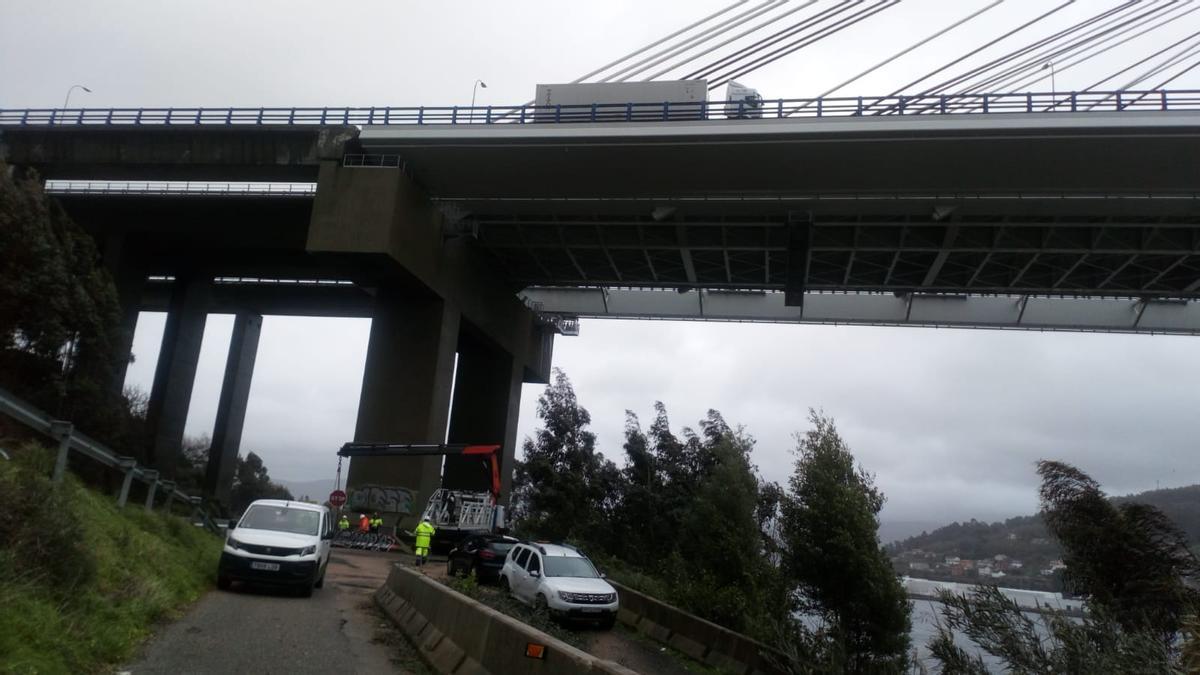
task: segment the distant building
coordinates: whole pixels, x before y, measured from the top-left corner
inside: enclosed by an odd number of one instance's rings
[[[1023,567],[1023,563],[1018,560],[1010,560],[1007,566],[1011,569],[1020,569]]]
[[[1006,576],[1005,572],[997,570],[998,571],[993,571],[990,576],[993,578],[1002,578]]]
[[[1046,538],[1039,537],[1031,539],[1031,544],[1039,546],[1047,545],[1051,542]]]
[[[951,565],[956,565],[960,563],[961,559],[956,556],[946,556],[944,559],[944,564],[948,566]]]
[[[909,569],[915,571],[926,571],[930,570],[930,565],[925,562],[909,562]]]
[[[1008,533],[1007,538],[1009,541],[1013,541],[1017,540],[1017,536],[1016,533],[1010,533],[1012,532]]]
[[[988,576],[992,575],[993,568],[989,566],[978,566],[978,572],[979,576]]]
[[[996,561],[1004,561],[1008,560],[1008,556],[1004,554],[997,554],[992,558]]]

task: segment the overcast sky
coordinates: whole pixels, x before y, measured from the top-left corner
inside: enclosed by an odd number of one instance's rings
[[[856,455],[888,495],[885,518],[900,520],[990,519],[1028,513],[1036,508],[1034,462],[1041,457],[1075,462],[1116,494],[1200,482],[1196,437],[1200,391],[1200,340],[1193,338],[896,328],[604,321],[584,321],[581,337],[557,339],[554,363],[567,372],[592,416],[602,452],[620,463],[624,410],[629,407],[648,423],[654,400],[665,401],[677,430],[715,407],[758,439],[755,460],[766,479],[786,480],[794,432],[806,429],[807,408],[818,407],[835,417]],[[53,107],[76,82],[94,90],[73,94],[72,106],[466,105],[476,77],[488,82],[479,103],[516,104],[532,98],[535,83],[569,81],[726,4],[709,1],[405,2],[61,2],[0,0],[0,107]],[[352,436],[370,322],[266,317],[243,438],[243,450],[259,451],[275,476],[295,480],[332,478],[336,447]],[[768,97],[816,95],[990,2],[908,0],[848,33],[774,63],[742,80]],[[1040,0],[1010,0],[974,21],[838,93],[846,95],[885,94],[1051,7]],[[1057,90],[1081,88],[1200,28],[1199,12],[1095,60],[1057,73]],[[190,435],[211,432],[232,317],[210,316],[188,427]],[[148,389],[164,316],[142,314],[129,382]],[[1106,0],[1080,0],[1026,36],[1032,40],[1117,3]],[[520,435],[532,431],[538,386],[525,385]],[[1199,69],[1171,84],[1175,88],[1200,88]],[[1049,79],[1032,87],[1050,90]]]

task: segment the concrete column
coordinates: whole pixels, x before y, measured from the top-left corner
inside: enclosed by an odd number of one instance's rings
[[[407,295],[382,289],[377,297],[372,323],[354,440],[361,442],[439,443],[444,441],[449,406],[459,322],[459,311],[439,298]],[[380,509],[390,525],[398,518],[407,527],[420,515],[429,496],[440,484],[441,456],[408,458],[353,458],[350,463],[347,481],[351,509]],[[376,494],[387,496],[364,505],[355,501],[356,493],[366,485],[376,486]],[[395,510],[389,510],[386,504],[400,504]],[[360,494],[371,496],[365,489]]]
[[[204,484],[205,493],[216,498],[223,508],[228,508],[237,458],[262,324],[262,317],[255,314],[240,313],[235,319],[218,407]]]
[[[181,274],[177,276],[171,295],[169,309],[149,402],[147,421],[153,437],[149,462],[167,478],[175,478],[206,320],[207,303],[211,280],[209,276]]]
[[[501,444],[503,448],[500,460],[501,502],[507,503],[511,486],[511,475],[514,463],[523,369],[510,354],[484,345],[477,340],[463,339],[460,343],[448,439],[451,443]],[[487,489],[490,484],[490,470],[478,460],[459,456],[451,456],[446,459],[443,482],[447,488],[477,490]]]
[[[123,392],[128,366],[132,356],[132,344],[143,296],[147,271],[129,245],[127,233],[121,232],[114,232],[105,236],[102,258],[105,266],[112,276],[117,292],[120,311],[120,322],[116,348],[123,357],[119,365],[114,369],[112,386],[114,391]]]

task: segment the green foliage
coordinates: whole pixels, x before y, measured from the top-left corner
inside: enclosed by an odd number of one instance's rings
[[[1040,461],[1042,518],[1063,549],[1069,585],[1088,596],[1088,612],[1080,622],[1053,612],[1043,616],[1038,625],[997,589],[985,586],[969,596],[941,593],[945,623],[929,647],[946,672],[987,672],[981,661],[954,645],[950,629],[962,631],[988,653],[1002,660],[1009,670],[1020,673],[1105,672],[1138,673],[1178,672],[1196,666],[1195,626],[1187,623],[1200,606],[1200,596],[1195,589],[1200,567],[1187,545],[1185,535],[1154,507],[1132,502],[1112,503],[1094,480],[1078,469],[1060,462]],[[1177,651],[1178,636],[1183,632],[1182,651]]]
[[[790,494],[783,504],[782,529],[784,543],[783,564],[789,578],[796,581],[803,611],[821,616],[836,652],[843,654],[847,672],[874,672],[903,669],[908,660],[910,621],[906,595],[877,539],[877,516],[885,500],[874,486],[872,477],[857,465],[831,419],[812,411],[810,418],[814,428],[798,439],[796,468],[789,482]]]
[[[7,167],[0,162],[0,260],[5,261],[0,267],[0,371],[3,375],[3,385],[38,406],[87,429],[89,434],[111,444],[126,438],[126,407],[115,381],[118,367],[130,357],[117,347],[125,342],[120,336],[119,308],[115,288],[107,271],[100,265],[98,252],[91,236],[73,222],[55,200],[46,195],[36,177],[14,181]]]
[[[256,453],[250,452],[244,457],[238,455],[231,495],[231,509],[233,513],[240,514],[254,501],[258,499],[295,499],[286,487],[271,481],[268,471],[261,459]]]
[[[24,448],[16,456],[28,459],[0,463],[0,512],[5,518],[0,540],[0,672],[22,673],[99,672],[128,658],[156,621],[194,600],[211,585],[220,550],[220,540],[181,519],[160,513],[148,514],[137,508],[117,509],[113,497],[87,490],[70,474],[62,485],[54,486],[48,480],[47,452]],[[31,507],[41,497],[40,511]]]
[[[593,537],[604,531],[602,525],[611,515],[620,498],[620,474],[614,465],[595,452],[595,434],[588,430],[590,415],[578,402],[569,380],[561,370],[554,369],[554,381],[538,400],[538,416],[544,426],[536,431],[535,439],[526,439],[523,450],[525,458],[517,464],[514,494],[514,515],[521,529],[537,536],[555,541]]]
[[[1115,506],[1109,501],[1096,482],[1077,468],[1059,462],[1043,461],[1038,463],[1038,472],[1042,479],[1040,494],[1043,518],[1049,530],[1063,545],[1067,584],[1077,592],[1088,596],[1090,606],[1104,610],[1128,632],[1147,631],[1158,634],[1163,642],[1169,642],[1179,631],[1184,617],[1200,608],[1200,595],[1193,586],[1200,578],[1200,562],[1188,548],[1186,537],[1163,513],[1149,505],[1128,502]]]
[[[1002,660],[1009,671],[1019,673],[1174,673],[1172,653],[1167,643],[1144,631],[1128,631],[1103,609],[1091,610],[1081,621],[1050,611],[1035,619],[1021,612],[1019,605],[994,586],[980,586],[971,595],[961,595],[945,591],[940,593],[944,621],[929,646],[933,657],[942,665],[942,672],[986,674],[990,672],[979,656],[972,654],[955,644],[951,630],[958,630],[970,638],[986,652]]]

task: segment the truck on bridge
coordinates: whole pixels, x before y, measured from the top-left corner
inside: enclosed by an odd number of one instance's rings
[[[536,88],[534,121],[569,121],[573,118],[589,121],[671,120],[705,119],[709,117],[708,84],[705,79],[690,80],[550,84],[538,84]],[[730,81],[723,101],[725,117],[731,119],[762,118],[763,99],[755,89]]]

